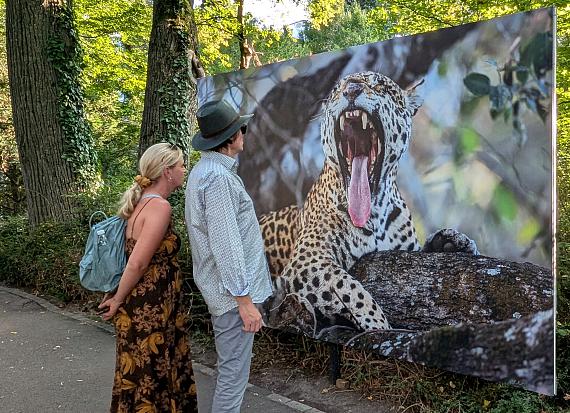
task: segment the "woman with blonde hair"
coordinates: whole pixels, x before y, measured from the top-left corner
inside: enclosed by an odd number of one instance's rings
[[[140,173],[133,184],[123,195],[119,206],[118,215],[127,220],[126,239],[127,264],[116,292],[106,295],[99,307],[105,311],[101,316],[106,320],[113,319],[117,338],[115,375],[112,396],[111,412],[153,411],[158,412],[197,412],[196,388],[193,374],[188,336],[189,315],[181,295],[182,278],[177,256],[180,246],[180,238],[172,231],[171,210],[167,197],[183,184],[185,172],[183,153],[180,149],[167,143],[160,143],[147,148],[139,162]]]

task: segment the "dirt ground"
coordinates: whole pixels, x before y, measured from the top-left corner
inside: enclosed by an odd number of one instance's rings
[[[322,370],[310,375],[292,362],[287,362],[287,355],[273,357],[267,354],[259,354],[260,351],[266,351],[267,345],[262,346],[255,346],[254,351],[259,352],[254,354],[249,382],[253,384],[328,413],[371,413],[398,412],[398,408],[383,401],[366,398],[359,391],[348,389],[340,389],[333,385],[328,376],[329,366],[322,366]],[[215,367],[216,357],[214,345],[202,336],[199,340],[194,340],[192,345],[193,357],[196,361],[213,368]],[[267,361],[270,357],[274,362]]]

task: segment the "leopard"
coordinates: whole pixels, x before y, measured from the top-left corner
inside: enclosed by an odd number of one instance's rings
[[[373,252],[387,250],[421,251],[422,247],[416,234],[411,212],[400,192],[396,180],[400,160],[409,148],[412,132],[412,119],[424,101],[418,91],[421,81],[404,90],[386,75],[376,72],[366,71],[346,75],[338,81],[322,105],[320,125],[320,138],[324,154],[324,164],[320,174],[308,193],[302,207],[290,206],[264,214],[259,219],[267,260],[276,291],[285,294],[293,294],[326,318],[332,320],[341,317],[356,329],[364,331],[390,329],[390,324],[381,306],[361,284],[349,274],[349,270],[360,257]],[[446,228],[429,236],[422,250],[429,251],[451,251],[478,254],[474,241],[453,229]]]

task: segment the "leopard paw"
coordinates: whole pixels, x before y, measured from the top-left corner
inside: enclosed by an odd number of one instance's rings
[[[447,228],[438,231],[430,235],[426,240],[422,252],[462,252],[475,255],[479,255],[476,243],[466,235],[455,230]]]

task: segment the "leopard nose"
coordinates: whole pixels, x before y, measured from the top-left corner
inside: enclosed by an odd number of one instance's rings
[[[362,93],[363,89],[361,84],[353,83],[349,83],[343,92],[344,97],[348,99],[350,103],[351,102],[354,102],[358,96]]]

